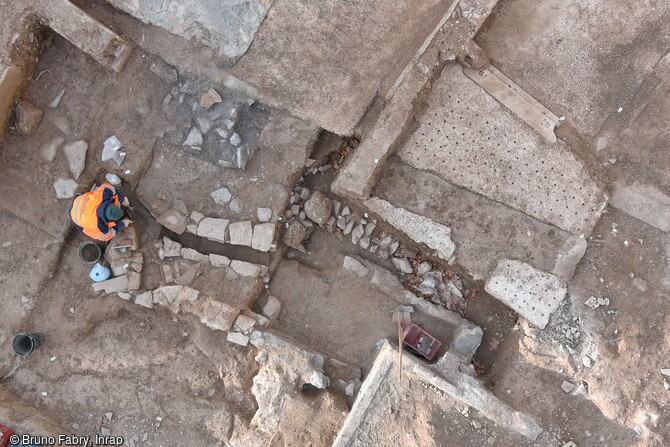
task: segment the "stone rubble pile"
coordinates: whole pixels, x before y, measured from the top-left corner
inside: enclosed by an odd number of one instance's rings
[[[163,212],[157,220],[161,225],[178,234],[188,232],[216,242],[247,246],[263,252],[269,252],[276,250],[275,236],[277,227],[273,221],[273,211],[269,208],[262,207],[257,209],[258,223],[249,220],[237,222],[232,222],[228,219],[213,217],[208,217],[196,210],[189,213],[182,201],[175,201],[172,209]],[[228,188],[222,187],[210,193],[212,198],[217,204],[223,205],[230,202],[233,197]]]
[[[218,164],[223,167],[230,168],[245,169],[255,150],[255,145],[244,142],[238,131],[238,123],[241,108],[249,105],[248,101],[244,101],[237,98],[229,98],[223,99],[215,89],[211,88],[202,94],[188,81],[179,86],[174,86],[171,92],[167,94],[162,103],[162,109],[168,114],[170,107],[192,102],[193,121],[182,143],[186,147],[192,152],[199,153],[205,148],[209,148],[216,154]]]
[[[307,187],[301,186],[299,182],[290,198],[289,207],[283,214],[285,231],[283,240],[288,246],[303,251],[302,243],[309,237],[315,225],[321,227],[343,239],[345,236],[350,237],[353,244],[371,252],[383,259],[387,259],[398,251],[400,244],[399,240],[395,237],[377,229],[377,220],[368,217],[366,212],[362,217],[358,215],[350,207],[337,200],[331,200],[324,194],[318,191],[312,192]]]
[[[280,312],[282,303],[279,299],[269,295],[260,315],[248,309],[236,308],[214,297],[208,296],[189,286],[207,263],[226,270],[226,277],[233,279],[239,276],[261,276],[267,274],[267,267],[236,260],[231,260],[224,256],[211,254],[207,257],[166,237],[155,246],[159,253],[164,284],[152,290],[143,290],[141,280],[143,257],[142,253],[129,254],[116,259],[111,263],[114,277],[108,280],[92,284],[95,291],[103,291],[108,294],[116,293],[120,298],[149,309],[160,306],[175,314],[183,313],[195,315],[201,323],[213,330],[227,331],[227,341],[243,346],[247,346],[253,333],[258,337],[261,333]]]
[[[157,243],[156,247],[161,261],[161,270],[166,284],[175,283],[186,285],[190,284],[200,274],[203,267],[209,265],[215,268],[222,268],[227,279],[236,279],[240,276],[245,277],[264,277],[268,271],[267,266],[236,260],[232,260],[225,256],[214,254],[205,255],[193,249],[184,247],[180,244],[164,236],[163,241]]]

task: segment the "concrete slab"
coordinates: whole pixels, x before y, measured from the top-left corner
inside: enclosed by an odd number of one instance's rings
[[[39,15],[44,23],[104,66],[113,71],[120,73],[131,53],[131,46],[121,37],[77,7],[68,0],[55,0],[47,2],[41,2],[37,4]]]
[[[377,93],[388,89],[395,81],[452,3],[439,0],[416,2],[406,0],[379,3],[363,2],[328,2],[309,0],[276,0],[249,50],[232,70],[234,75],[256,86],[261,93],[263,100],[274,106],[287,109],[300,118],[316,122],[322,127],[335,133],[346,135],[351,134]]]
[[[533,418],[525,414],[517,412],[496,398],[475,379],[459,370],[458,359],[450,360],[451,368],[442,368],[450,373],[447,378],[429,369],[419,360],[411,356],[404,356],[402,365],[404,378],[401,382],[398,377],[398,352],[388,342],[384,341],[349,413],[333,445],[339,447],[374,445],[393,445],[396,436],[409,440],[411,445],[488,445],[486,431],[476,429],[468,418],[463,418],[463,405],[471,412],[478,412],[475,416],[483,425],[487,419],[496,426],[496,443],[503,445],[528,445],[540,435],[542,429]],[[430,433],[420,434],[415,431],[417,419],[430,421],[434,419],[433,411],[439,414],[439,423],[432,426]],[[397,414],[394,424],[388,424],[388,413]],[[402,399],[397,398],[398,393],[402,393]]]
[[[574,244],[570,244],[571,235],[567,232],[533,218],[501,203],[454,185],[434,174],[410,166],[393,157],[385,164],[379,181],[373,190],[372,195],[411,212],[422,215],[451,228],[451,238],[457,247],[455,252],[456,262],[472,273],[475,279],[486,279],[494,269],[499,259],[517,259],[531,264],[542,270],[551,271],[555,268],[558,255],[569,251]],[[564,265],[569,271],[570,262]],[[573,263],[580,261],[572,258]],[[567,260],[567,256],[560,259]]]
[[[178,0],[173,0],[158,2],[131,0],[107,0],[114,6],[145,22],[165,29],[171,33],[189,39],[195,39],[216,50],[219,54],[236,60],[246,52],[272,4],[272,0],[259,1],[255,0],[236,0],[185,2]]]
[[[344,167],[332,184],[331,188],[333,192],[339,195],[362,199],[368,198],[383,165],[392,152],[396,142],[407,129],[411,118],[414,113],[419,93],[426,85],[429,79],[429,75],[415,66],[407,75],[385,107],[370,133],[366,136],[353,154],[347,160]]]
[[[617,110],[633,99],[635,91],[651,71],[658,60],[666,55],[670,46],[670,23],[667,19],[670,7],[667,2],[653,2],[641,3],[629,0],[615,2],[570,0],[557,3],[538,2],[534,0],[518,0],[505,5],[477,38],[480,45],[501,70],[535,98],[555,112],[566,116],[582,135],[595,136],[609,115],[618,115]]]
[[[490,94],[513,112],[550,142],[555,143],[557,139],[554,129],[560,122],[559,117],[547,109],[524,91],[511,80],[493,66],[491,65],[481,70],[464,69],[464,74],[474,81]]]
[[[560,305],[567,294],[567,287],[564,281],[553,275],[536,269],[528,264],[513,260],[501,260],[486,283],[485,290],[493,296],[513,309],[538,328],[543,329],[547,324],[551,315]]]
[[[398,154],[403,161],[417,168],[431,171],[448,181],[503,203],[540,220],[576,234],[589,233],[598,219],[606,202],[606,197],[589,175],[580,161],[561,143],[549,144],[519,119],[465,76],[459,65],[451,65],[445,69],[431,92],[427,109],[416,130],[399,150]]]
[[[670,232],[670,198],[655,187],[651,185],[646,185],[634,183],[629,185],[621,184],[614,185],[611,204],[615,207],[660,230],[666,232]]]
[[[417,243],[427,245],[430,249],[435,250],[435,254],[442,259],[448,260],[452,255],[455,249],[455,245],[451,239],[451,229],[431,219],[411,212],[405,209],[396,207],[382,199],[373,197],[364,201],[364,205],[372,212],[396,228],[404,233]]]

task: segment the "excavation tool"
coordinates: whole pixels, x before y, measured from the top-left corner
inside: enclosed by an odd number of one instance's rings
[[[399,356],[399,378],[402,382],[402,363],[403,341],[403,327],[411,324],[411,315],[414,311],[413,306],[398,306],[392,313],[392,322],[397,324],[398,330]]]

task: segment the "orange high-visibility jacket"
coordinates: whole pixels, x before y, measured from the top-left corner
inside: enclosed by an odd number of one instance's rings
[[[105,214],[107,206],[112,205],[118,206],[124,199],[123,195],[119,192],[117,192],[114,186],[108,183],[104,183],[94,191],[82,194],[75,198],[69,211],[70,218],[75,227],[93,239],[104,241],[110,241],[117,233],[117,231],[121,231],[125,226],[122,222],[107,221]]]

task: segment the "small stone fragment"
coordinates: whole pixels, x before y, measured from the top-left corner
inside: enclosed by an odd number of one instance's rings
[[[408,258],[404,257],[400,258],[393,258],[392,261],[394,265],[400,272],[404,274],[408,274],[413,273],[413,269],[411,264]]]
[[[424,261],[419,264],[416,269],[416,274],[421,275],[425,274],[431,271],[432,269],[432,265],[429,261]]]
[[[240,332],[229,332],[227,336],[227,341],[236,344],[243,346],[247,346],[249,342],[249,337]]]
[[[197,211],[192,211],[190,215],[191,218],[195,223],[199,223],[204,217],[205,216],[201,213]]]
[[[340,202],[336,200],[332,200],[333,205],[333,209],[332,213],[336,218],[339,214],[341,210],[342,206],[341,202]]]
[[[369,248],[371,241],[370,237],[368,236],[363,236],[359,241],[358,245],[362,248],[367,250]]]
[[[213,125],[212,121],[207,118],[208,117],[201,116],[196,119],[196,121],[202,133],[205,134],[209,132],[212,129]]]
[[[360,239],[364,234],[364,228],[363,226],[359,224],[353,230],[351,234],[352,236],[352,243],[357,245]]]
[[[189,248],[182,248],[181,251],[181,255],[184,259],[191,260],[197,262],[202,262],[208,259],[208,256],[204,255],[193,249]]]
[[[200,102],[201,107],[206,109],[210,109],[213,105],[222,101],[221,97],[215,89],[211,88],[202,95]]]
[[[176,257],[181,256],[181,252],[182,246],[181,244],[170,239],[164,236],[163,241],[163,245],[164,257]]]
[[[228,257],[220,255],[214,254],[210,254],[209,257],[210,262],[213,267],[221,268],[226,267],[228,267],[231,261]]]
[[[236,260],[232,260],[230,264],[230,268],[236,273],[241,276],[248,277],[256,277],[260,276],[261,272],[261,265],[253,264],[248,262]]]
[[[595,309],[599,306],[597,298],[593,296],[591,296],[584,304],[588,307]]]
[[[280,300],[276,297],[269,295],[267,301],[268,302],[264,305],[262,310],[263,314],[269,318],[273,318],[279,314],[282,305]]]
[[[161,269],[166,284],[170,284],[174,282],[174,276],[171,269],[170,265],[166,264],[162,265],[161,264]]]
[[[58,178],[53,184],[57,199],[69,199],[75,196],[78,185],[75,180],[69,179]]]
[[[21,132],[26,135],[30,135],[34,133],[42,119],[43,111],[38,107],[23,99],[18,99],[16,107],[17,125]]]
[[[186,139],[182,145],[189,146],[194,146],[199,147],[203,144],[203,139],[202,135],[199,130],[194,126],[190,131]]]
[[[352,220],[348,222],[343,232],[344,235],[347,235],[352,232],[354,225],[354,221]]]
[[[323,226],[328,220],[331,215],[333,208],[333,203],[329,198],[319,191],[315,191],[309,198],[305,204],[304,209],[307,216],[314,222],[320,226]]]
[[[337,227],[342,230],[344,230],[347,226],[347,221],[345,217],[339,217],[337,220]]]
[[[220,205],[224,205],[231,201],[232,195],[227,187],[222,187],[210,193],[210,195],[214,201],[216,203]]]
[[[290,247],[300,251],[307,253],[303,245],[304,240],[306,240],[309,234],[309,230],[303,225],[299,222],[294,220],[288,223],[288,227],[284,233],[283,238],[283,242]]]
[[[582,364],[587,368],[591,368],[593,365],[593,360],[588,356],[583,356],[582,359]]]
[[[133,297],[130,293],[124,292],[117,292],[117,295],[122,299],[127,301],[132,299]]]
[[[365,233],[367,236],[371,236],[373,232],[376,228],[376,224],[372,222],[370,222],[367,226],[366,224]]]
[[[258,208],[257,213],[258,218],[261,223],[268,222],[272,219],[272,209],[268,208]]]
[[[228,135],[230,133],[226,130],[221,128],[217,128],[216,127],[215,132],[219,135],[220,139],[224,140],[228,138]]]
[[[241,143],[241,139],[239,135],[235,132],[234,131],[229,140],[231,144],[232,145],[236,147]]]
[[[248,333],[255,325],[257,321],[255,319],[242,314],[240,314],[235,321],[234,325],[234,329],[244,333]]]
[[[561,389],[566,393],[570,393],[575,387],[575,385],[567,381],[563,381],[561,385]]]

